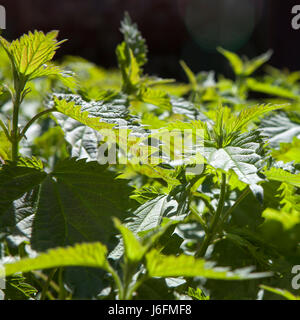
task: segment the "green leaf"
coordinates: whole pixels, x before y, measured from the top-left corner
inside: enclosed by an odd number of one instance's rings
[[[288,291],[283,289],[275,288],[269,286],[263,285],[259,286],[263,289],[275,294],[282,296],[288,300],[300,300],[300,296],[296,296],[291,293]]]
[[[8,139],[4,132],[2,131],[0,131],[0,163],[2,158],[2,160],[10,160],[11,158],[11,143]]]
[[[94,129],[91,128],[82,123],[71,118],[61,113],[53,113],[58,123],[65,135],[65,139],[69,144],[71,148],[71,156],[79,159],[96,160],[98,159],[98,153],[100,142],[102,141],[102,137],[100,133]]]
[[[134,55],[131,49],[127,46],[125,42],[123,42],[117,47],[116,51],[119,67],[121,70],[123,79],[123,83],[122,90],[126,93],[130,93],[128,94],[135,92],[140,81],[140,77],[141,71]]]
[[[274,168],[274,167],[267,171],[264,171],[264,173],[269,180],[271,180],[288,183],[299,188],[300,188],[300,174],[293,174],[289,172],[279,168]]]
[[[61,74],[59,67],[48,65],[54,56],[56,51],[64,41],[57,42],[58,31],[52,31],[46,34],[40,31],[34,31],[34,33],[30,32],[28,34],[24,34],[20,39],[15,40],[11,43],[7,42],[4,38],[0,37],[0,42],[6,51],[17,73],[28,81],[39,77],[53,75],[57,75]]]
[[[230,271],[225,268],[219,268],[213,267],[206,261],[202,259],[196,259],[195,257],[186,255],[172,256],[166,256],[162,255],[155,250],[153,250],[146,255],[147,264],[146,265],[149,276],[154,277],[177,277],[181,276],[188,277],[203,277],[212,279],[229,280],[238,280],[251,279],[263,277],[270,276],[270,273],[250,273],[248,269],[244,269],[234,271]]]
[[[132,190],[127,184],[127,180],[115,179],[115,174],[108,170],[107,166],[100,165],[96,162],[87,162],[84,160],[67,159],[57,164],[53,171],[47,177],[42,183],[37,210],[33,223],[33,228],[31,240],[33,247],[38,250],[44,250],[59,246],[71,245],[78,242],[89,242],[100,241],[105,244],[110,243],[110,247],[114,245],[114,241],[110,241],[116,233],[113,223],[112,218],[116,217],[120,219],[124,219],[128,210],[134,206],[134,202],[129,197]]]
[[[295,137],[294,137],[293,141],[289,143],[280,143],[280,149],[278,150],[273,150],[272,155],[276,160],[285,162],[289,162],[293,161],[296,163],[300,163],[300,140]]]
[[[244,65],[243,67],[243,62],[239,57],[238,55],[234,53],[224,49],[220,47],[217,48],[220,53],[224,55],[223,56],[227,58],[231,65],[236,75],[240,75],[243,73]]]
[[[280,86],[274,85],[267,83],[258,81],[252,78],[248,78],[250,79],[247,79],[247,85],[250,90],[257,92],[259,92],[278,97],[286,98],[296,100],[300,99],[299,98],[299,96],[295,93],[290,90],[287,89]]]
[[[105,246],[100,243],[86,243],[82,244],[77,244],[73,247],[59,248],[49,250],[45,253],[41,254],[35,258],[27,258],[13,263],[5,264],[5,275],[8,276],[18,272],[27,272],[35,270],[68,266],[81,266],[99,268],[106,270],[108,269],[108,263],[106,259],[107,250]],[[0,270],[0,277],[1,275],[1,268]]]
[[[178,203],[172,196],[162,195],[148,201],[138,208],[134,213],[132,217],[130,217],[128,223],[125,225],[136,234],[149,230],[154,229],[161,225],[164,217],[177,220],[182,218],[185,214],[186,207],[185,206],[185,201],[182,203]]]
[[[35,167],[19,166],[15,166],[11,164],[6,164],[8,165],[4,165],[0,171],[0,215],[4,213],[11,205],[13,201],[18,199],[23,196],[23,194],[29,191],[39,184],[44,180],[47,175],[41,170]]]
[[[287,143],[292,142],[295,137],[300,138],[300,123],[296,122],[289,118],[288,114],[281,112],[280,113],[273,115],[263,119],[260,124],[261,129],[263,134],[269,138],[268,140],[271,147],[275,148],[279,148],[280,143]]]
[[[6,281],[5,296],[5,300],[19,300],[34,299],[35,295],[39,291],[27,282],[25,278],[19,275],[15,275],[13,276],[7,277]]]
[[[132,190],[124,180],[116,180],[114,173],[107,170],[107,166],[102,166],[95,162],[88,163],[84,160],[67,159],[57,164],[52,172],[47,174],[40,169],[21,166],[5,165],[0,172],[0,213],[4,214],[11,206],[14,200],[20,199],[24,194],[41,185],[36,202],[24,201],[29,206],[25,211],[20,202],[22,213],[16,210],[17,220],[25,214],[24,219],[35,213],[27,227],[26,236],[30,237],[32,246],[39,251],[59,246],[71,245],[78,242],[86,242],[101,241],[107,244],[116,232],[113,225],[112,217],[124,219],[128,210],[133,207],[134,203],[129,197]],[[12,228],[14,227],[5,214],[4,219],[8,220],[7,224]],[[30,201],[30,193],[26,196]],[[115,245],[111,241],[111,246]]]
[[[147,248],[146,246],[143,246],[133,233],[133,232],[123,225],[121,224],[119,220],[115,219],[114,221],[116,226],[120,232],[121,232],[124,244],[125,250],[125,256],[129,261],[134,263],[137,262],[141,261],[141,260],[146,252]]]
[[[298,224],[300,224],[300,212],[296,210],[292,210],[291,212],[287,212],[284,210],[278,210],[270,208],[268,208],[263,212],[262,216],[267,220],[272,220],[280,222],[285,230],[287,230],[291,229]]]
[[[130,17],[128,13],[126,11],[123,21],[121,21],[121,27],[120,31],[122,32],[124,36],[124,40],[126,44],[131,50],[137,62],[140,67],[144,65],[147,61],[147,53],[148,49],[147,48],[145,39],[142,36],[136,24],[132,22]]]
[[[140,101],[151,104],[157,106],[163,110],[171,110],[172,107],[169,95],[164,91],[159,90],[150,88],[148,87],[142,87],[138,92],[137,97]]]
[[[208,295],[207,297],[200,288],[197,288],[197,290],[192,289],[194,288],[189,287],[188,290],[188,295],[196,300],[208,300],[210,299]]]
[[[272,50],[270,50],[263,54],[250,60],[244,59],[244,61],[236,54],[230,51],[224,49],[218,46],[218,50],[223,56],[227,58],[231,65],[234,71],[234,73],[238,76],[248,76],[250,75],[262,65],[269,60],[272,55]]]
[[[35,188],[27,192],[20,198],[12,202],[10,206],[3,213],[0,217],[0,233],[3,232],[6,240],[10,245],[14,247],[18,247],[23,241],[30,242],[32,231],[32,224],[36,210],[36,204],[39,198],[40,186],[36,186]]]
[[[261,153],[261,149],[263,142],[258,131],[252,131],[241,134],[233,139],[228,146],[222,148],[210,147],[204,148],[204,156],[209,164],[216,169],[221,169],[227,172],[233,170],[238,176],[239,180],[251,186],[256,184],[262,180],[257,174],[263,158]]]
[[[186,74],[193,89],[196,90],[197,88],[197,80],[195,75],[192,71],[182,59],[180,62],[180,63]]]
[[[244,75],[247,76],[251,75],[254,71],[256,71],[259,67],[267,62],[271,57],[273,53],[273,51],[272,50],[268,50],[268,51],[250,60],[245,62],[244,71]]]
[[[270,104],[266,105],[257,105],[245,108],[239,113],[237,117],[236,116],[232,116],[228,124],[227,122],[226,127],[230,128],[228,130],[232,132],[241,130],[245,128],[251,121],[255,120],[265,114],[275,110],[280,109],[284,107],[284,105],[275,105]]]
[[[204,116],[193,103],[183,98],[173,98],[175,97],[171,98],[172,109],[172,113],[177,114],[183,115],[185,118],[193,120],[207,120],[207,117]]]
[[[118,125],[129,125],[137,120],[130,118],[128,109],[129,103],[127,97],[121,94],[105,97],[103,100],[87,102],[77,95],[67,94],[55,94],[49,104],[50,107],[55,107],[58,111],[91,128],[99,131],[103,129],[110,129]]]

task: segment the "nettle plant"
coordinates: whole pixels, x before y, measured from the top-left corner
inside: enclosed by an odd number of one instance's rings
[[[0,81],[1,130],[0,135],[0,260],[3,265],[0,276],[6,276],[6,288],[1,292],[5,299],[210,299],[269,299],[283,296],[289,299],[297,299],[297,292],[291,287],[292,277],[291,270],[300,260],[300,175],[299,171],[300,145],[300,102],[299,72],[290,73],[267,67],[266,74],[254,78],[253,73],[271,57],[270,51],[250,61],[219,47],[220,53],[229,60],[235,74],[235,80],[215,76],[213,71],[194,74],[184,61],[180,62],[189,80],[188,84],[146,75],[142,69],[147,61],[147,45],[136,26],[126,14],[120,26],[125,39],[116,49],[119,70],[105,70],[79,57],[67,57],[58,65],[51,61],[62,42],[57,40],[58,32],[31,32],[10,43],[1,36]],[[182,136],[188,130],[196,143],[190,143],[182,158]],[[164,134],[171,131],[175,134],[168,146]]]

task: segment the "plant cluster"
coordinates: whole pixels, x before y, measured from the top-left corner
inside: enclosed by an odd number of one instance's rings
[[[127,14],[120,26],[125,40],[116,49],[118,70],[106,70],[79,57],[67,56],[58,64],[53,62],[54,53],[64,41],[57,41],[58,33],[31,32],[10,43],[1,36],[0,65],[0,261],[4,266],[0,271],[0,276],[6,276],[6,287],[0,293],[6,299],[234,299],[275,299],[283,296],[288,299],[298,299],[299,292],[292,288],[292,269],[300,260],[300,72],[281,71],[268,66],[258,77],[254,72],[270,59],[270,51],[250,61],[222,48],[217,49],[232,65],[234,80],[215,75],[213,71],[195,74],[184,61],[180,62],[189,82],[182,83],[145,74],[143,68],[147,61],[146,41]],[[182,160],[180,156],[179,138],[187,129],[202,145],[192,144]],[[171,130],[178,133],[168,146],[158,135]],[[114,163],[104,162],[113,149],[117,157]],[[150,148],[144,141],[156,140]],[[126,150],[121,146],[124,139],[128,141]],[[155,157],[155,163],[144,160]]]

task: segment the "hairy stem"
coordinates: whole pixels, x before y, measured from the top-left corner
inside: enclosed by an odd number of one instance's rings
[[[216,234],[217,228],[224,206],[226,189],[226,174],[222,173],[221,185],[221,189],[220,196],[218,204],[217,209],[212,219],[210,227],[209,226],[208,231],[206,234],[203,242],[199,250],[199,251],[196,252],[195,256],[198,257],[204,257],[206,253],[207,249],[214,239],[214,238]]]
[[[11,134],[12,150],[12,160],[15,164],[16,163],[18,159],[19,143],[19,130],[18,126],[19,122],[19,114],[20,106],[25,95],[27,91],[25,90],[24,90],[26,83],[26,81],[22,81],[21,79],[16,76],[14,78],[14,83],[15,93],[12,97],[13,103],[13,113],[12,130]]]

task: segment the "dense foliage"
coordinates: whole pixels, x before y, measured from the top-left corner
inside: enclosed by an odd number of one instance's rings
[[[147,43],[127,14],[120,26],[125,40],[117,46],[116,53],[119,69],[109,71],[78,57],[67,57],[58,65],[51,61],[62,42],[57,40],[58,32],[31,32],[10,43],[1,36],[0,67],[0,161],[0,262],[5,265],[6,288],[0,292],[7,299],[275,299],[280,298],[297,299],[298,292],[292,288],[292,268],[300,262],[300,72],[281,71],[265,66],[265,73],[255,77],[253,73],[270,59],[271,51],[251,60],[243,59],[221,47],[217,49],[232,65],[234,80],[215,75],[213,71],[194,74],[184,61],[180,62],[188,80],[186,84],[144,74],[143,67],[147,62]],[[182,134],[190,132],[192,143],[182,149]],[[171,131],[173,142],[168,144],[164,138]]]

